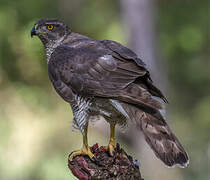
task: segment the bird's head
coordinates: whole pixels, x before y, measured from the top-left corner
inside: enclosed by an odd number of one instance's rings
[[[39,37],[40,38],[44,45],[46,45],[52,42],[54,45],[54,43],[62,41],[65,36],[71,33],[71,32],[67,25],[62,22],[55,19],[41,19],[40,21],[36,22],[34,26],[31,31],[31,37],[35,36],[35,35]]]

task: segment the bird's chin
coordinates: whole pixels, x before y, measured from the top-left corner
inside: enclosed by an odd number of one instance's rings
[[[49,41],[47,37],[46,36],[42,34],[38,34],[37,37],[41,40],[44,45],[48,44]]]

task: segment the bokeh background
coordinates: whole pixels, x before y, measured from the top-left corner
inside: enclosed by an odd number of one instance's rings
[[[118,138],[123,147],[141,162],[141,170],[143,177],[147,180],[158,179],[165,180],[169,179],[176,180],[205,180],[210,179],[210,35],[210,1],[206,0],[199,1],[195,0],[96,0],[10,0],[0,0],[0,180],[66,180],[75,179],[68,170],[67,163],[68,154],[73,150],[80,148],[82,139],[80,133],[71,131],[71,124],[72,116],[69,105],[62,100],[54,91],[48,77],[43,45],[37,38],[30,39],[30,31],[35,22],[41,18],[50,17],[61,19],[69,25],[72,30],[89,36],[95,39],[109,39],[117,41],[135,50],[147,64],[158,87],[164,91],[171,103],[167,106],[168,111],[167,115],[170,125],[184,146],[190,157],[190,164],[186,169],[174,168],[170,169],[164,166],[154,155],[145,143],[140,139],[141,135],[137,132],[133,134],[136,138],[132,138],[130,133],[118,134]],[[103,130],[106,125],[101,122],[91,127],[89,135],[91,144],[95,143],[106,144],[108,140],[108,132]]]

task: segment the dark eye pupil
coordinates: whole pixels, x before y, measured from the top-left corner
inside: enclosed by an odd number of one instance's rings
[[[55,27],[52,25],[48,25],[48,29],[51,30]]]

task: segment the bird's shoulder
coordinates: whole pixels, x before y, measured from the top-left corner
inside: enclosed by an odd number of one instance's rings
[[[73,71],[75,72],[78,70],[86,69],[90,66],[95,66],[98,62],[103,63],[104,60],[105,64],[112,64],[114,60],[111,56],[111,51],[107,48],[99,41],[86,38],[82,38],[84,39],[77,39],[73,41],[65,43],[64,43],[55,48],[51,56],[49,61],[48,66],[52,66],[57,68],[63,71],[65,70],[69,71]]]
[[[100,41],[98,40],[94,40],[81,36],[77,36],[79,37],[72,40],[64,43],[57,47],[52,54],[48,66],[54,67],[48,69],[56,69],[60,72],[66,72],[68,75],[74,73],[78,74],[79,77],[85,74],[92,78],[92,76],[97,79],[102,76],[109,78],[111,71],[113,76],[113,72],[126,76],[130,75],[131,77],[141,76],[148,73],[144,63],[138,57],[134,52],[117,42],[109,40],[104,40]]]
[[[116,61],[120,61],[139,66],[146,68],[146,66],[144,62],[131,50],[117,42],[109,40],[95,40],[88,38],[84,36],[80,36],[68,42],[68,41],[58,46],[53,52],[50,58],[51,65],[52,64],[53,64],[57,66],[62,66],[67,63],[69,67],[72,64],[82,64],[86,65],[87,63],[91,64],[97,61],[95,61],[95,60],[107,55],[110,55],[114,57]]]
[[[107,54],[111,51],[103,46],[100,42],[101,41],[94,40],[87,38],[83,38],[81,39],[75,39],[74,41],[62,43],[62,44],[55,48],[52,54],[50,59],[55,61],[56,60],[60,60],[68,58],[68,59],[73,60],[74,60],[73,58],[80,56],[80,57],[87,56],[97,56],[97,57],[102,55]]]
[[[119,59],[124,60],[131,61],[129,60],[135,61],[136,64],[140,66],[144,67],[147,65],[143,62],[144,61],[140,59],[137,54],[130,49],[119,43],[115,41],[109,40],[103,40],[99,42],[102,44],[103,44],[103,46],[111,51],[113,55],[114,56]]]

